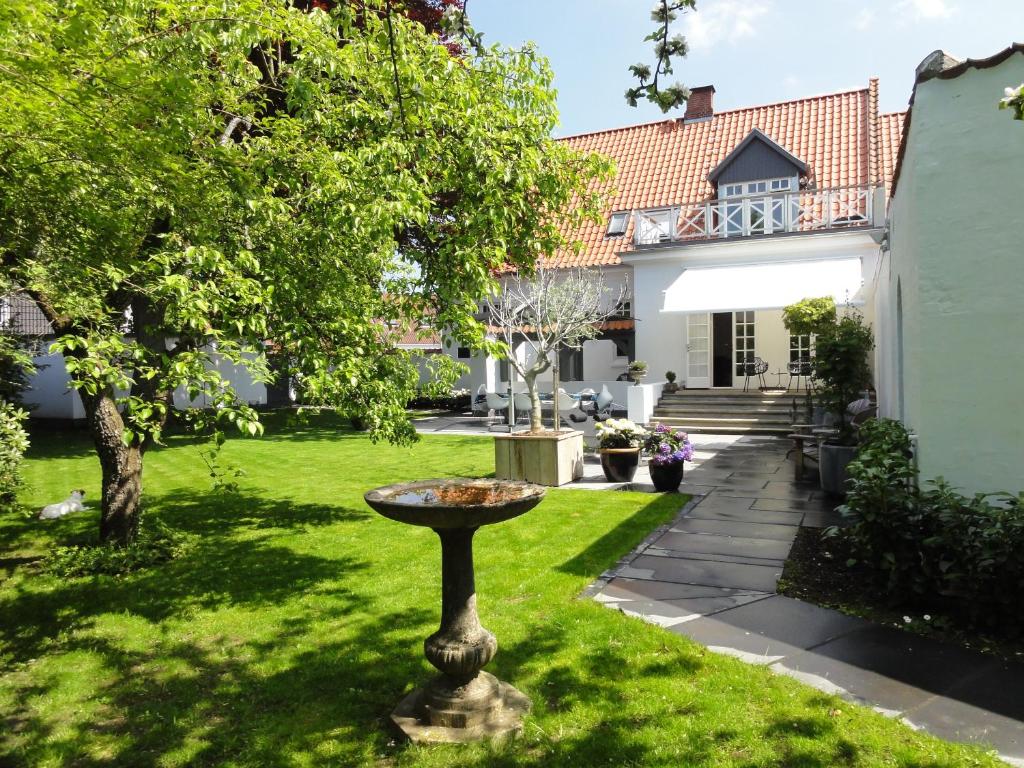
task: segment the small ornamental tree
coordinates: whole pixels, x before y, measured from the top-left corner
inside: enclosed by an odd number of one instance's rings
[[[792,335],[812,335],[819,334],[823,329],[834,325],[837,314],[835,300],[831,297],[807,298],[788,306],[783,309],[783,321],[786,328]]]
[[[600,324],[617,310],[628,292],[624,284],[615,293],[608,287],[601,271],[577,269],[556,271],[541,268],[529,279],[508,279],[503,293],[489,298],[486,305],[491,322],[496,327],[505,347],[510,366],[523,378],[531,401],[530,423],[532,432],[543,432],[542,413],[537,378],[555,365],[561,348],[579,349],[585,341],[598,335]],[[532,360],[522,361],[514,353],[516,342],[522,338],[532,353]],[[557,391],[555,410],[557,414]]]
[[[869,354],[874,345],[871,328],[864,324],[860,314],[850,313],[837,321],[817,328],[816,353],[813,363],[814,378],[819,384],[817,391],[818,400],[827,410],[838,418],[839,442],[843,444],[852,444],[855,438],[848,419],[847,406],[860,397],[860,393],[871,386],[872,382]]]
[[[85,410],[102,469],[100,538],[120,544],[132,542],[138,529],[144,453],[161,437],[176,391],[206,396],[214,408],[186,413],[185,423],[218,437],[232,424],[248,436],[260,434],[258,414],[235,393],[218,359],[266,380],[268,350],[302,381],[304,400],[357,412],[376,437],[404,443],[416,438],[404,409],[418,382],[416,366],[388,329],[434,322],[462,343],[489,349],[484,326],[473,317],[480,300],[495,290],[495,273],[504,267],[531,269],[538,255],[564,247],[560,217],[597,215],[594,177],[608,173],[608,162],[579,154],[550,137],[558,121],[550,67],[531,49],[472,48],[454,54],[431,32],[380,0],[347,3],[247,0],[78,0],[6,0],[0,21],[0,273],[35,300],[50,322]],[[453,381],[452,367],[441,367],[439,380]]]

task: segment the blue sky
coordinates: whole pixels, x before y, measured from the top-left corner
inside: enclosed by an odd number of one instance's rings
[[[928,52],[941,48],[960,58],[990,56],[1015,40],[1024,41],[1024,0],[698,0],[696,13],[686,14],[674,25],[690,42],[690,54],[676,66],[673,78],[690,87],[714,83],[716,110],[755,105],[867,85],[869,76],[879,76],[881,109],[887,112],[905,108],[913,83],[914,68]],[[654,26],[648,15],[654,0],[469,0],[467,6],[473,25],[484,34],[485,42],[518,45],[531,39],[552,62],[562,120],[559,136],[663,118],[653,106],[627,107],[621,94],[632,84],[626,67],[641,61],[653,63],[651,49],[642,39]],[[1002,96],[994,93],[993,104]]]

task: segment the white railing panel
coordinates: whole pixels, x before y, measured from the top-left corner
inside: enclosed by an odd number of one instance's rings
[[[696,202],[656,209],[636,211],[635,216],[635,241],[637,245],[652,245],[669,242],[704,240],[774,234],[788,232],[807,232],[873,225],[875,187],[864,185],[833,189],[807,190]]]

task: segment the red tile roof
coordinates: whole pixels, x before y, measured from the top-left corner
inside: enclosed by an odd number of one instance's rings
[[[907,112],[903,112],[883,114],[879,116],[881,127],[881,157],[884,181],[887,188],[891,188],[898,153]]]
[[[601,153],[617,161],[617,178],[608,186],[615,191],[606,213],[656,207],[705,200],[715,193],[707,178],[709,172],[756,127],[808,165],[807,184],[820,189],[876,183],[880,167],[884,181],[891,177],[903,114],[877,115],[877,80],[872,79],[866,88],[767,105],[717,112],[709,119],[691,122],[674,119],[573,136],[562,139],[576,149]],[[632,249],[632,221],[623,237],[607,237],[608,215],[599,224],[587,223],[565,235],[584,244],[580,254],[562,250],[548,261],[548,266],[564,267],[614,265],[621,263],[617,253]]]

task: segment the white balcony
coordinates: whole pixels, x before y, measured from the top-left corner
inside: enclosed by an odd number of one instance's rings
[[[785,233],[826,231],[880,226],[884,212],[884,200],[879,187],[865,185],[829,189],[788,192],[711,200],[634,212],[634,243],[640,247],[666,243],[724,239]]]

